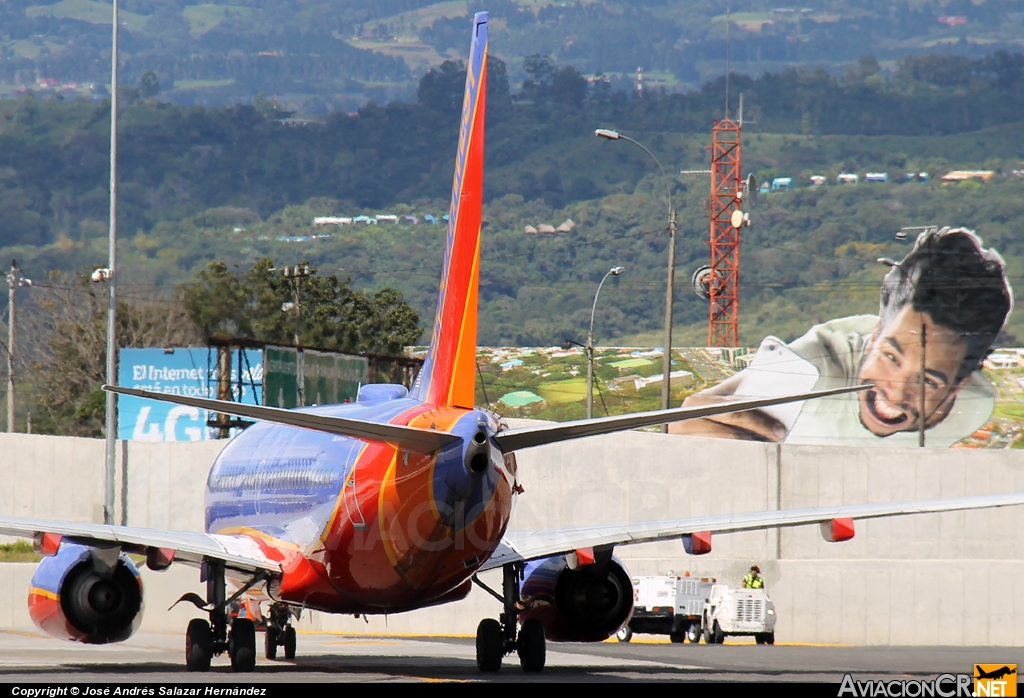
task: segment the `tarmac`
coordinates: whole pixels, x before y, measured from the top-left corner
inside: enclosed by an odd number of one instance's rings
[[[523,672],[515,655],[507,656],[499,673],[486,675],[477,671],[473,637],[364,635],[300,632],[297,656],[294,661],[258,659],[255,672],[243,675],[232,672],[226,656],[215,658],[210,673],[194,674],[185,670],[182,634],[145,632],[117,645],[91,646],[59,641],[36,631],[0,630],[0,681],[9,684],[114,682],[121,684],[179,683],[253,685],[276,683],[332,682],[540,681],[571,682],[672,681],[711,682],[825,682],[839,684],[847,672],[857,680],[893,680],[927,678],[946,673],[972,673],[974,663],[1024,664],[1024,649],[992,647],[912,647],[785,644],[762,646],[731,638],[722,646],[672,644],[656,636],[635,635],[632,643],[548,644],[546,668],[538,675]],[[262,654],[262,634],[257,634],[258,654]]]

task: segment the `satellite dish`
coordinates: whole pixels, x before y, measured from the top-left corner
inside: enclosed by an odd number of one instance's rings
[[[698,297],[706,301],[710,301],[710,287],[712,274],[712,270],[710,266],[705,265],[697,269],[691,277],[691,282],[693,290]]]
[[[752,174],[749,174],[744,183],[744,189],[746,193],[745,199],[746,199],[752,207],[756,204],[758,192],[756,177]]]

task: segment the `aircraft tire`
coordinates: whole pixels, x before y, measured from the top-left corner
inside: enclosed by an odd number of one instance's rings
[[[256,661],[256,650],[255,629],[252,620],[247,618],[237,618],[232,622],[229,640],[229,653],[232,669],[236,672],[250,672],[254,670]]]
[[[212,659],[212,635],[209,623],[203,619],[192,619],[187,626],[186,637],[186,665],[189,672],[204,672],[209,671]]]
[[[504,637],[500,623],[494,619],[484,619],[478,624],[476,639],[476,657],[479,670],[483,672],[493,673],[499,671],[504,654]]]
[[[546,643],[545,632],[542,622],[534,617],[525,621],[520,629],[517,647],[521,665],[525,672],[536,673],[543,670],[546,659]]]
[[[292,660],[296,657],[296,633],[294,628],[290,625],[284,629],[283,636],[283,640],[285,659]]]
[[[277,655],[278,633],[277,629],[275,627],[268,625],[265,632],[265,657],[269,660],[275,660]]]

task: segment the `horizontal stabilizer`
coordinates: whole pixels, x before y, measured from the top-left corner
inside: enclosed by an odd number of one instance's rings
[[[151,399],[199,408],[212,412],[226,414],[347,436],[366,441],[392,443],[412,452],[424,454],[431,453],[450,443],[458,441],[460,437],[444,432],[384,423],[379,423],[289,409],[243,404],[235,402],[160,393],[116,386],[104,385],[102,389],[119,394]]]
[[[865,385],[832,389],[770,398],[762,398],[664,410],[660,410],[624,415],[512,429],[498,433],[495,438],[503,453],[573,439],[604,434],[667,423],[755,409],[776,405],[866,390],[870,387]]]

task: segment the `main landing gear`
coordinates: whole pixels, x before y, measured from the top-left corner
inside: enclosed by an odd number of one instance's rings
[[[500,620],[483,619],[478,626],[476,638],[476,655],[478,667],[482,672],[496,672],[500,669],[504,656],[516,652],[519,656],[521,666],[525,672],[540,672],[545,665],[546,651],[545,631],[541,621],[535,618],[527,619],[517,631],[517,620],[520,609],[519,584],[522,567],[521,562],[503,565],[503,594],[499,595],[474,577],[474,582],[503,603],[503,611],[500,615]]]
[[[189,671],[209,671],[213,656],[227,652],[230,658],[232,669],[238,672],[250,672],[254,670],[256,661],[256,636],[253,621],[249,618],[235,618],[228,624],[227,606],[262,579],[256,576],[230,599],[226,599],[224,565],[223,561],[206,561],[204,565],[207,589],[207,600],[205,606],[200,597],[191,593],[184,595],[181,600],[187,600],[209,613],[209,621],[202,619],[191,619],[186,632],[186,664]]]
[[[271,605],[265,635],[265,657],[270,660],[276,659],[279,646],[284,648],[284,658],[288,660],[294,659],[296,652],[296,633],[290,622],[291,611],[286,604],[275,603]]]

